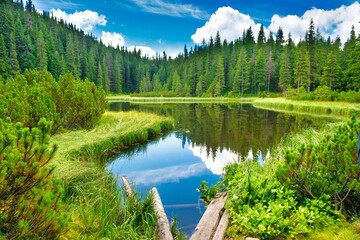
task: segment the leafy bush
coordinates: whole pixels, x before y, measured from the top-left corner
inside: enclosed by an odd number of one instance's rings
[[[336,210],[345,211],[351,211],[359,208],[360,192],[360,169],[358,161],[357,145],[360,126],[356,121],[355,115],[353,115],[350,122],[339,127],[333,136],[328,135],[323,138],[319,145],[315,146],[310,145],[305,147],[303,144],[298,152],[294,151],[286,151],[285,156],[285,163],[280,166],[277,171],[277,176],[284,185],[296,191],[302,199],[310,198],[317,200],[328,194],[331,198]]]
[[[232,222],[232,226],[230,231],[234,230],[242,235],[263,238],[273,238],[280,235],[284,235],[292,237],[299,235],[305,235],[309,233],[316,227],[322,227],[334,223],[338,216],[336,212],[331,209],[331,205],[326,196],[317,200],[313,200],[307,199],[303,201],[299,201],[294,191],[283,186],[276,178],[275,174],[265,165],[265,169],[257,162],[246,161],[238,164],[226,167],[227,176],[225,178],[229,196],[226,207],[229,211]]]
[[[30,128],[35,127],[42,117],[54,123],[52,133],[57,132],[63,128],[71,129],[80,128],[90,129],[98,122],[105,108],[105,94],[103,90],[97,88],[94,84],[87,81],[76,80],[70,73],[60,77],[59,82],[56,81],[49,72],[26,71],[23,75],[18,74],[14,79],[10,77],[5,81],[0,81],[0,118],[10,117],[13,122],[20,122]]]
[[[200,189],[195,189],[202,194],[201,199],[206,205],[210,204],[210,203],[215,197],[218,192],[222,190],[223,184],[222,186],[222,182],[218,182],[210,187],[209,188],[206,184],[208,183],[205,181],[201,181],[201,184]]]
[[[314,92],[310,92],[302,91],[299,93],[294,89],[292,89],[287,92],[287,96],[291,99],[296,100],[319,101],[331,101],[356,102],[360,102],[360,92],[355,92],[357,91],[350,90],[346,92],[331,91],[330,87],[324,86],[319,86]]]
[[[63,191],[61,186],[58,181],[51,178],[51,174],[55,168],[47,166],[56,150],[56,146],[49,147],[49,133],[51,128],[51,124],[43,119],[38,123],[38,127],[31,129],[22,127],[21,123],[12,124],[9,118],[5,121],[0,120],[0,235],[10,239],[57,239],[60,233],[64,230],[66,218],[61,205],[58,201]]]

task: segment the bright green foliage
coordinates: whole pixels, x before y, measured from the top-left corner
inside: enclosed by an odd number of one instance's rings
[[[8,118],[6,121],[0,120],[0,234],[9,239],[57,239],[64,230],[67,216],[59,200],[63,192],[63,189],[57,180],[51,178],[54,167],[47,167],[56,150],[56,145],[52,146],[49,145],[49,135],[51,128],[51,124],[43,119],[38,123],[37,128],[24,128],[21,123],[12,124]]]
[[[357,144],[360,125],[356,122],[355,113],[349,122],[339,127],[334,135],[326,135],[318,145],[314,146],[310,145],[301,147],[298,152],[292,151],[286,151],[285,159],[286,161],[277,171],[277,176],[284,185],[296,191],[302,199],[308,198],[318,200],[324,198],[324,196],[331,196],[332,202],[337,210],[348,212],[358,209],[358,200],[360,196],[360,169],[358,161]]]
[[[263,239],[272,238],[276,237],[280,235],[292,237],[309,234],[313,229],[331,225],[338,217],[337,213],[331,209],[331,205],[326,197],[316,200],[305,199],[304,201],[299,201],[294,191],[282,186],[273,173],[270,166],[266,166],[262,167],[258,162],[252,162],[247,160],[241,163],[226,167],[227,174],[224,180],[228,190],[228,201],[226,207],[229,211],[232,222],[231,231],[236,231],[240,235],[256,237]]]
[[[5,83],[0,84],[0,106],[3,110],[0,115],[0,118],[10,117],[13,122],[21,122],[26,126],[31,128],[36,127],[37,123],[42,117],[54,123],[52,133],[57,132],[63,128],[69,129],[84,128],[89,129],[95,126],[98,122],[105,107],[105,95],[102,89],[98,89],[93,83],[86,81],[75,80],[71,73],[61,76],[57,83],[49,72],[26,71],[24,75],[17,74],[15,78],[8,78]]]
[[[218,182],[210,187],[209,188],[206,184],[208,183],[205,181],[201,181],[201,184],[200,189],[198,189],[196,190],[202,194],[201,199],[206,205],[210,204],[210,203],[215,197],[217,193],[221,190],[223,185],[222,184],[221,182]]]

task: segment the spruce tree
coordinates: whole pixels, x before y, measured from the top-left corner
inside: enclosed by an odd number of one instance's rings
[[[323,74],[321,80],[321,85],[325,85],[329,87],[332,90],[338,83],[339,78],[339,74],[341,69],[338,64],[335,56],[333,52],[331,52],[327,55],[326,59],[326,63],[323,70]]]
[[[284,51],[281,58],[280,70],[280,74],[279,85],[282,91],[283,91],[284,97],[286,97],[286,92],[289,88],[290,90],[292,77],[290,66],[290,60],[288,55],[288,51]]]
[[[0,35],[0,75],[4,78],[6,79],[9,76],[10,72],[10,60],[8,56],[9,56],[6,48],[3,35]]]

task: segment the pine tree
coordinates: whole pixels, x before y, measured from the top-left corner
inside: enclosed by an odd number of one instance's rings
[[[235,80],[234,78],[233,90],[235,94],[236,94],[240,93],[242,98],[244,91],[245,91],[249,88],[249,84],[247,76],[247,63],[246,59],[245,52],[244,48],[241,48],[238,60],[236,65]]]
[[[255,63],[255,69],[254,76],[255,90],[256,90],[259,95],[262,87],[263,88],[265,87],[266,75],[266,60],[264,52],[262,49],[260,49]]]
[[[17,56],[15,40],[14,39],[14,35],[12,31],[10,34],[10,72],[12,76],[15,76],[17,72],[21,71],[20,70],[20,69]]]
[[[286,92],[289,88],[290,90],[292,77],[290,66],[290,60],[288,55],[288,51],[284,51],[281,58],[280,70],[280,74],[279,85],[284,94],[284,97],[286,97]]]
[[[45,44],[42,31],[40,29],[40,31],[38,34],[36,43],[38,60],[38,69],[40,72],[48,70],[47,69],[47,67],[48,61],[45,46]]]
[[[272,58],[272,51],[270,50],[268,54],[268,58],[267,58],[265,67],[266,75],[266,80],[265,85],[267,95],[269,93],[271,80],[272,77],[275,72],[275,69],[276,65]]]
[[[347,88],[350,89],[356,90],[360,89],[360,66],[359,62],[360,56],[360,38],[355,45],[352,48],[349,55],[350,55],[348,60],[347,63],[348,68],[345,72],[345,76],[348,82],[347,83]]]
[[[338,64],[335,55],[331,52],[327,55],[326,60],[327,58],[326,63],[323,70],[323,74],[321,80],[321,85],[325,85],[329,86],[330,89],[333,90],[334,86],[338,85],[339,75],[341,69]]]
[[[5,44],[3,35],[0,35],[0,76],[1,76],[6,79],[9,76],[10,72],[10,59],[9,59],[7,50]]]
[[[258,34],[257,43],[259,47],[259,48],[263,46],[266,40],[264,29],[263,25],[262,23]]]
[[[310,75],[310,66],[309,53],[305,48],[303,45],[299,48],[296,61],[295,72],[295,76],[297,84],[298,89],[299,91],[300,86],[304,86],[306,87],[308,92],[310,91],[310,82],[311,84]]]

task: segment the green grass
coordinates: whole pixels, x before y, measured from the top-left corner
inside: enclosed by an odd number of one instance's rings
[[[258,98],[251,103],[256,107],[269,108],[276,110],[279,109],[291,111],[297,111],[319,113],[329,113],[341,115],[345,114],[348,115],[355,111],[360,112],[360,103],[334,102],[309,101],[299,101],[291,100],[283,98],[266,98],[262,99]]]
[[[173,127],[173,120],[150,114],[132,112],[122,113],[124,112],[114,113],[106,112],[101,119],[99,125],[90,131],[83,130],[68,132],[52,137],[51,141],[59,144],[59,149],[52,162],[56,167],[54,177],[61,179],[65,188],[64,201],[70,214],[69,219],[68,231],[64,234],[63,238],[68,239],[156,239],[156,216],[153,210],[152,201],[152,196],[136,193],[136,201],[127,199],[124,189],[117,184],[117,180],[113,174],[105,171],[102,161],[104,157],[130,145],[146,141],[150,136],[159,134]]]

